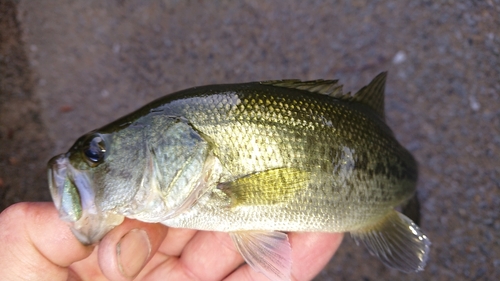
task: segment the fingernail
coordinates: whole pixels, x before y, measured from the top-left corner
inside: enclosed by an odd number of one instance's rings
[[[138,229],[133,229],[123,236],[117,245],[116,251],[117,251],[118,266],[121,273],[126,277],[135,277],[145,265],[151,251],[151,246],[148,235],[144,230]]]

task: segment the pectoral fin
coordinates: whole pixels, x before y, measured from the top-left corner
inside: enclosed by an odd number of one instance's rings
[[[268,205],[286,202],[296,194],[296,192],[307,187],[310,177],[310,173],[294,168],[279,168],[261,172],[239,178],[233,181],[221,183],[217,187],[231,198],[233,206],[244,205]]]
[[[367,247],[371,254],[377,256],[387,266],[406,272],[413,272],[423,270],[427,260],[429,252],[430,241],[422,232],[416,224],[402,214],[396,211],[391,211],[388,215],[378,222],[366,228],[351,233],[357,244],[362,243]]]
[[[263,273],[268,279],[275,281],[290,280],[291,268],[292,261],[291,258],[291,248],[287,234],[276,231],[244,231],[240,232],[232,232],[230,235],[240,253],[244,259],[255,271]]]

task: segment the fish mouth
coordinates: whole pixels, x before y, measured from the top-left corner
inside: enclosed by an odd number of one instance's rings
[[[63,154],[56,156],[49,160],[48,165],[48,176],[50,193],[56,208],[59,212],[61,217],[64,217],[61,213],[61,196],[63,187],[66,180],[68,160]]]
[[[56,208],[61,219],[70,225],[71,230],[77,239],[84,245],[90,245],[96,243],[107,233],[113,228],[123,222],[124,217],[120,215],[111,213],[100,212],[95,203],[95,194],[90,180],[86,173],[75,169],[70,163],[68,154],[61,154],[50,159],[48,163],[48,175],[50,192]]]

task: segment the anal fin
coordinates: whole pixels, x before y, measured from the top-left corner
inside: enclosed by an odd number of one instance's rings
[[[423,270],[427,261],[431,242],[423,233],[418,226],[405,216],[397,211],[393,210],[381,220],[366,228],[351,232],[351,236],[355,239],[357,244],[362,243],[367,247],[371,254],[376,256],[386,265],[404,272],[414,272]]]
[[[239,232],[231,232],[230,235],[237,248],[246,262],[256,271],[264,274],[269,279],[273,281],[279,281],[290,280],[292,260],[291,255],[291,247],[286,233],[275,231],[243,231]]]

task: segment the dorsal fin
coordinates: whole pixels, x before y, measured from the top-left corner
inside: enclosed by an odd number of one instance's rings
[[[327,95],[339,99],[352,102],[359,102],[369,107],[373,110],[385,121],[384,104],[384,97],[385,83],[387,75],[387,72],[381,72],[366,86],[362,88],[353,96],[349,93],[351,92],[343,94],[342,85],[338,83],[338,80],[323,80],[301,81],[296,79],[284,80],[273,80],[260,82],[261,84],[287,88],[297,89]]]
[[[387,72],[381,72],[366,86],[362,88],[353,96],[352,101],[362,103],[368,106],[374,110],[382,119],[385,119],[384,106],[384,99],[385,83],[387,75]]]
[[[338,83],[338,80],[321,80],[303,81],[296,79],[291,79],[287,80],[276,80],[266,81],[260,82],[261,84],[287,88],[298,89],[321,94],[328,95],[334,97],[339,98],[343,96],[342,85]]]

